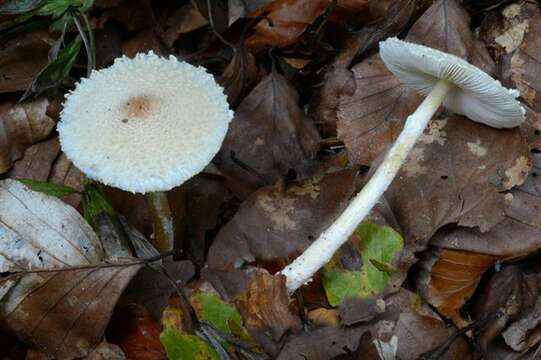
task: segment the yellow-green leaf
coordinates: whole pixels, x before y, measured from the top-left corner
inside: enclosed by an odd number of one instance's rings
[[[384,226],[364,221],[356,230],[351,239],[355,255],[360,256],[361,262],[359,269],[345,269],[341,262],[342,249],[338,251],[330,262],[324,267],[323,283],[329,303],[333,306],[337,306],[348,298],[369,298],[380,294],[387,286],[392,273],[395,269],[393,263],[397,254],[403,249],[403,237],[389,226]]]

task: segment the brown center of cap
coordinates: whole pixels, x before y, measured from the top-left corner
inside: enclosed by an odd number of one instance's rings
[[[148,96],[136,96],[127,100],[124,105],[124,109],[126,118],[121,121],[126,122],[130,119],[143,118],[148,117],[157,104],[156,100]]]

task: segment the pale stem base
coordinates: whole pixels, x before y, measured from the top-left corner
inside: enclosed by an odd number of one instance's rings
[[[305,251],[290,264],[282,270],[282,274],[286,276],[288,289],[290,294],[311,280],[312,276],[330,260],[334,254],[349,238],[362,221],[369,213],[389,186],[430,120],[454,85],[444,80],[440,80],[413,114],[408,117],[401,133],[371,178],[358,194],[354,197],[346,208],[330,227],[325,230]]]
[[[147,194],[147,197],[153,221],[153,226],[154,236],[153,243],[154,245],[160,253],[164,253],[173,249],[174,243],[174,225],[167,195],[165,192],[152,192]]]

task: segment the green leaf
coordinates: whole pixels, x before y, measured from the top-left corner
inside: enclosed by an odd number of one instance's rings
[[[57,18],[61,16],[70,8],[79,8],[82,12],[87,10],[93,5],[93,0],[45,0],[35,11],[35,15],[42,16],[50,16],[54,18]]]
[[[173,328],[167,328],[161,333],[160,338],[161,342],[164,346],[169,360],[219,360],[218,353],[207,343],[198,337],[196,336],[187,334]]]
[[[250,338],[247,332],[242,325],[242,318],[236,307],[221,300],[218,296],[209,293],[199,292],[192,296],[191,301],[199,319],[207,322],[211,324],[217,329],[223,333],[229,335],[233,335],[243,340],[247,340]]]
[[[22,97],[21,101],[25,99],[32,94],[38,94],[47,89],[52,88],[60,84],[65,77],[67,77],[76,59],[81,47],[82,42],[80,36],[77,36],[72,42],[58,52],[57,57],[53,60],[39,73],[29,89]]]
[[[324,268],[323,283],[329,303],[333,306],[337,306],[348,298],[369,298],[377,295],[383,291],[387,286],[391,275],[395,270],[392,264],[396,256],[403,248],[403,239],[401,235],[388,226],[379,225],[367,222],[363,222],[356,230],[350,241],[353,241],[354,249],[361,256],[362,264],[359,270],[344,269],[340,260],[342,250],[338,251],[333,258]]]
[[[83,200],[83,205],[84,217],[91,225],[101,214],[105,214],[116,218],[117,215],[113,207],[108,202],[103,194],[99,189],[92,185],[86,185]]]
[[[31,11],[37,8],[43,0],[7,0],[0,5],[0,14],[20,14]]]
[[[200,338],[196,336],[187,333],[181,330],[181,326],[183,314],[181,310],[175,308],[167,307],[163,312],[162,321],[162,325],[164,329],[160,335],[160,341],[165,346],[168,360],[218,360],[219,356],[215,349],[209,344]]]
[[[29,179],[20,179],[19,181],[31,189],[35,191],[41,192],[52,196],[59,197],[59,198],[79,192],[75,189],[71,187],[63,185],[56,184],[48,182]]]

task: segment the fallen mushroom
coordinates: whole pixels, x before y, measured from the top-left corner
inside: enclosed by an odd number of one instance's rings
[[[112,66],[92,73],[89,78],[82,79],[66,97],[58,128],[62,150],[73,163],[90,178],[111,186],[135,193],[150,193],[149,203],[155,215],[155,223],[162,227],[155,232],[166,232],[171,235],[161,244],[156,244],[161,252],[172,248],[172,225],[168,203],[164,192],[181,184],[205,168],[220,148],[233,115],[222,89],[205,69],[181,62],[171,55],[167,60],[150,52],[146,54],[139,54],[133,59],[125,57],[116,59]]]
[[[524,110],[516,99],[518,91],[505,89],[500,83],[478,68],[455,56],[423,46],[402,41],[396,38],[390,38],[380,43],[380,55],[390,71],[406,85],[415,89],[426,97],[415,112],[408,117],[402,131],[377,169],[363,189],[354,197],[340,216],[298,257],[280,272],[286,276],[288,289],[291,293],[309,281],[316,272],[329,261],[342,244],[346,242],[389,186],[411,150],[434,114],[441,105],[472,120],[497,128],[508,128],[518,126],[524,121]]]

